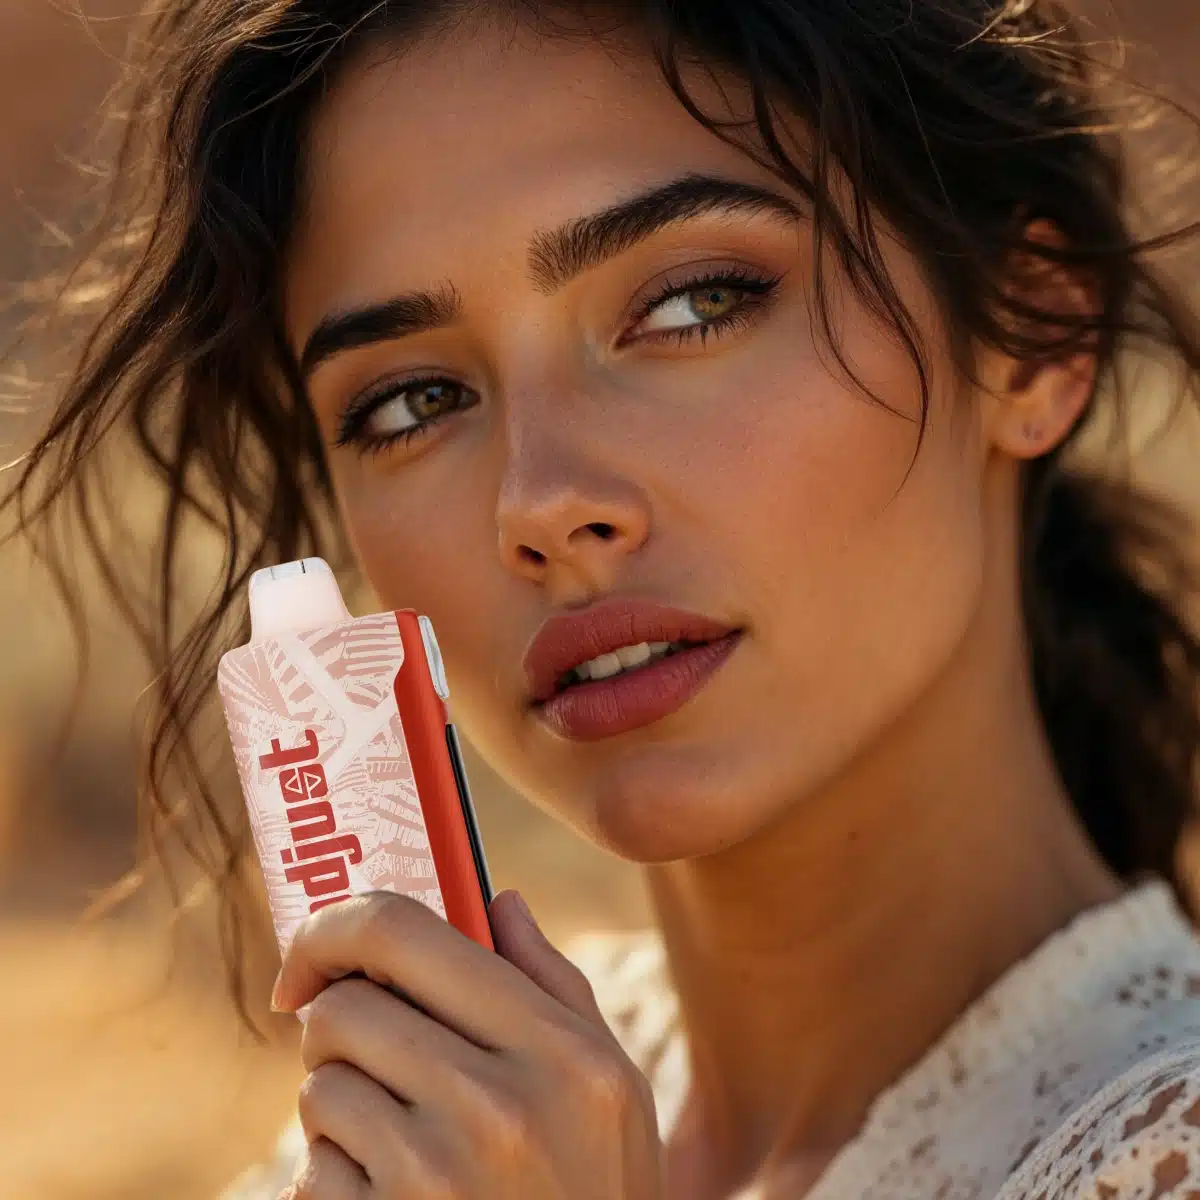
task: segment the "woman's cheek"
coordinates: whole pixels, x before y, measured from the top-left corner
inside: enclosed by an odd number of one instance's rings
[[[475,495],[466,483],[418,506],[397,485],[368,478],[343,484],[339,492],[340,510],[357,559],[382,608],[412,607],[429,616],[434,623],[451,683],[454,717],[473,742],[512,739],[508,728],[519,713],[515,697],[505,694],[499,680],[510,677],[524,645],[509,626],[519,616],[498,560],[494,524],[488,526],[487,496]]]
[[[842,711],[854,722],[875,725],[903,707],[952,654],[979,602],[984,552],[979,479],[949,422],[933,421],[918,451],[919,393],[913,384],[911,363],[893,350],[886,362],[881,352],[869,361],[885,406],[855,392],[820,366],[803,361],[789,376],[790,390],[762,388],[748,410],[753,418],[741,453],[708,462],[703,475],[714,554],[734,565],[757,633],[786,677],[775,682],[780,691],[793,695],[793,716],[821,722]]]
[[[474,567],[482,561],[478,546],[472,546],[471,528],[462,518],[471,502],[460,487],[443,491],[424,486],[421,480],[404,474],[408,468],[402,464],[346,469],[336,483],[339,512],[358,561],[380,601],[390,607],[413,607],[441,619],[443,625],[454,618],[457,598],[478,593],[477,581],[471,579]]]
[[[831,539],[821,560],[813,563],[816,579],[807,608],[813,619],[808,632],[800,631],[791,648],[796,660],[818,663],[812,694],[820,696],[821,719],[848,723],[842,734],[853,745],[868,743],[923,696],[960,652],[984,600],[986,546],[977,496],[959,487],[957,473],[931,446],[929,456],[885,503],[847,511],[841,548]]]

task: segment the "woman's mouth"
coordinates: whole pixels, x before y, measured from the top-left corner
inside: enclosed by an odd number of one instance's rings
[[[645,726],[681,708],[728,658],[740,640],[742,630],[698,615],[642,601],[612,601],[578,612],[551,617],[531,644],[524,660],[535,714],[551,728],[571,740],[596,740]]]
[[[600,655],[568,671],[559,681],[558,690],[591,680],[601,680],[641,668],[695,644],[681,640],[674,642],[640,642],[633,646],[623,646],[614,651]]]

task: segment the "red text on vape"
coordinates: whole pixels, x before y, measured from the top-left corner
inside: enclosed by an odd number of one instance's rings
[[[359,839],[353,834],[338,834],[334,809],[327,798],[328,786],[323,766],[317,761],[319,746],[315,730],[305,729],[303,744],[283,750],[278,739],[272,739],[270,752],[259,756],[259,767],[265,771],[280,769],[277,778],[287,810],[293,846],[280,851],[287,882],[301,884],[310,900],[310,913],[337,901],[349,898],[349,865],[361,862],[363,854]]]

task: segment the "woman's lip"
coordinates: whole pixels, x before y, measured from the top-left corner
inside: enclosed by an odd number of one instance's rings
[[[733,632],[734,626],[695,613],[644,600],[623,599],[603,601],[578,611],[557,614],[546,621],[530,644],[524,658],[524,666],[532,702],[537,705],[554,699],[564,675],[583,663],[626,646],[657,642],[713,642]]]
[[[633,670],[604,679],[571,685],[535,707],[534,712],[554,731],[571,740],[592,741],[637,729],[659,720],[680,708],[699,691],[735,650],[741,639],[741,630],[736,630],[714,640],[682,650]]]

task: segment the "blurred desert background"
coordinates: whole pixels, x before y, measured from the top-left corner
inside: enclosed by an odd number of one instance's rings
[[[100,921],[79,920],[89,901],[133,865],[137,825],[133,796],[135,701],[148,679],[119,623],[100,603],[89,604],[94,668],[74,735],[61,751],[53,741],[71,687],[75,652],[52,590],[19,545],[0,549],[0,1070],[0,1200],[210,1200],[239,1169],[267,1152],[290,1109],[298,1077],[293,1021],[255,1012],[269,1037],[260,1045],[240,1025],[227,998],[208,898],[174,918],[160,879],[152,874],[142,892]],[[86,24],[73,11],[75,0],[0,0],[0,290],[47,262],[77,226],[81,179],[70,158],[84,146],[124,45],[135,0],[83,0]],[[572,839],[502,786],[473,755],[469,764],[496,886],[520,886],[551,936],[559,940],[584,927],[634,927],[645,920],[645,898],[636,874]],[[1159,48],[1166,73],[1182,83],[1193,76],[1200,39],[1196,0],[1120,0],[1128,33]],[[1191,504],[1200,504],[1200,435],[1183,426],[1147,453],[1141,470]],[[265,922],[251,931],[251,991],[265,998],[277,960]],[[22,450],[32,425],[0,413],[0,462]],[[202,579],[212,548],[197,547],[197,576]],[[0,312],[0,346],[10,333]]]

